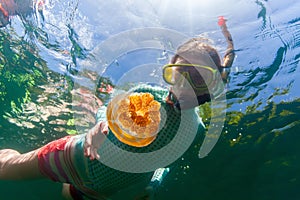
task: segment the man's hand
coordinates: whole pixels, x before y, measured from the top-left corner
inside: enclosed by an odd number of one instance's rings
[[[108,131],[108,126],[107,122],[101,121],[99,121],[86,135],[86,136],[84,144],[84,155],[92,160],[96,159],[99,160],[100,158],[99,154],[97,152],[104,140]]]
[[[218,19],[218,24],[219,26],[223,26],[226,25],[226,21],[227,21],[223,16],[219,16]]]

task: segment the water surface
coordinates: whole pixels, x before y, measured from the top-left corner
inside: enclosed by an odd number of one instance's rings
[[[57,138],[87,130],[95,121],[93,113],[98,104],[92,97],[84,98],[92,106],[82,110],[76,107],[76,94],[82,94],[86,91],[79,90],[79,86],[89,86],[99,74],[99,63],[95,63],[95,50],[102,42],[119,33],[137,28],[155,27],[172,29],[189,37],[200,35],[211,38],[221,55],[226,51],[226,44],[217,24],[217,17],[223,15],[228,19],[227,23],[235,43],[236,55],[228,86],[226,119],[221,136],[213,150],[204,158],[200,159],[196,156],[187,155],[181,159],[180,166],[166,178],[158,194],[157,199],[280,199],[299,199],[299,139],[298,131],[300,127],[299,115],[300,111],[299,74],[300,19],[299,14],[300,3],[296,0],[280,1],[257,0],[253,1],[236,0],[222,1],[159,1],[155,0],[143,1],[91,1],[63,1],[53,0],[47,2],[43,15],[36,13],[26,17],[12,17],[11,24],[0,30],[0,129],[0,148],[13,148],[23,152],[29,151]],[[47,181],[11,182],[1,181],[0,185],[1,199],[60,199],[60,185]],[[109,66],[105,73],[111,77],[102,80],[107,84],[115,85],[120,77],[133,66],[156,61],[162,55],[155,51],[151,53],[136,52],[140,59],[131,62],[131,54],[119,56],[110,66],[119,65],[118,73],[109,72]],[[98,96],[103,102],[109,99],[108,93],[96,91],[100,86],[92,84],[92,87],[85,88]],[[208,125],[209,119],[204,111],[203,121]],[[199,149],[199,144],[193,147],[196,155]],[[76,121],[81,116],[86,120]]]

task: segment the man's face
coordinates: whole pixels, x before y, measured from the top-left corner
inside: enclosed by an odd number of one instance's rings
[[[171,89],[171,91],[179,103],[181,109],[190,109],[195,107],[198,106],[198,102],[197,97],[194,92],[193,90],[189,89],[185,89],[179,88],[175,86],[174,85]]]
[[[172,86],[171,90],[180,104],[181,109],[187,109],[192,108],[198,106],[198,103],[197,96],[203,95],[204,93],[208,94],[208,90],[203,92],[203,89],[202,91],[196,90],[194,88],[205,83],[201,75],[197,69],[198,68],[192,67],[174,67],[173,70],[173,76],[175,84]],[[186,64],[187,62],[179,58],[175,64]]]

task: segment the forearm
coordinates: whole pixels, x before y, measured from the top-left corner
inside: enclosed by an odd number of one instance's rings
[[[218,22],[218,24],[221,28],[223,34],[225,38],[227,43],[227,47],[225,55],[224,54],[222,65],[220,69],[221,76],[223,80],[225,83],[228,82],[228,78],[230,71],[230,67],[232,66],[235,55],[234,50],[234,46],[232,37],[230,33],[227,28],[226,21],[223,16],[220,16]]]
[[[222,32],[226,40],[227,44],[226,54],[225,55],[223,59],[223,65],[224,67],[228,67],[232,66],[232,65],[234,58],[235,55],[234,50],[234,46],[231,34],[230,33],[227,28],[226,24],[225,23],[221,26]]]

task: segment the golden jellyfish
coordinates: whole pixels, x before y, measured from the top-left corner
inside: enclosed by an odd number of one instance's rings
[[[108,108],[107,114],[109,126],[115,136],[122,142],[129,145],[137,147],[141,147],[146,146],[152,143],[155,139],[159,130],[159,125],[161,120],[160,111],[161,106],[159,102],[155,100],[153,95],[149,93],[131,93],[133,94],[120,96],[114,99],[109,103]]]

